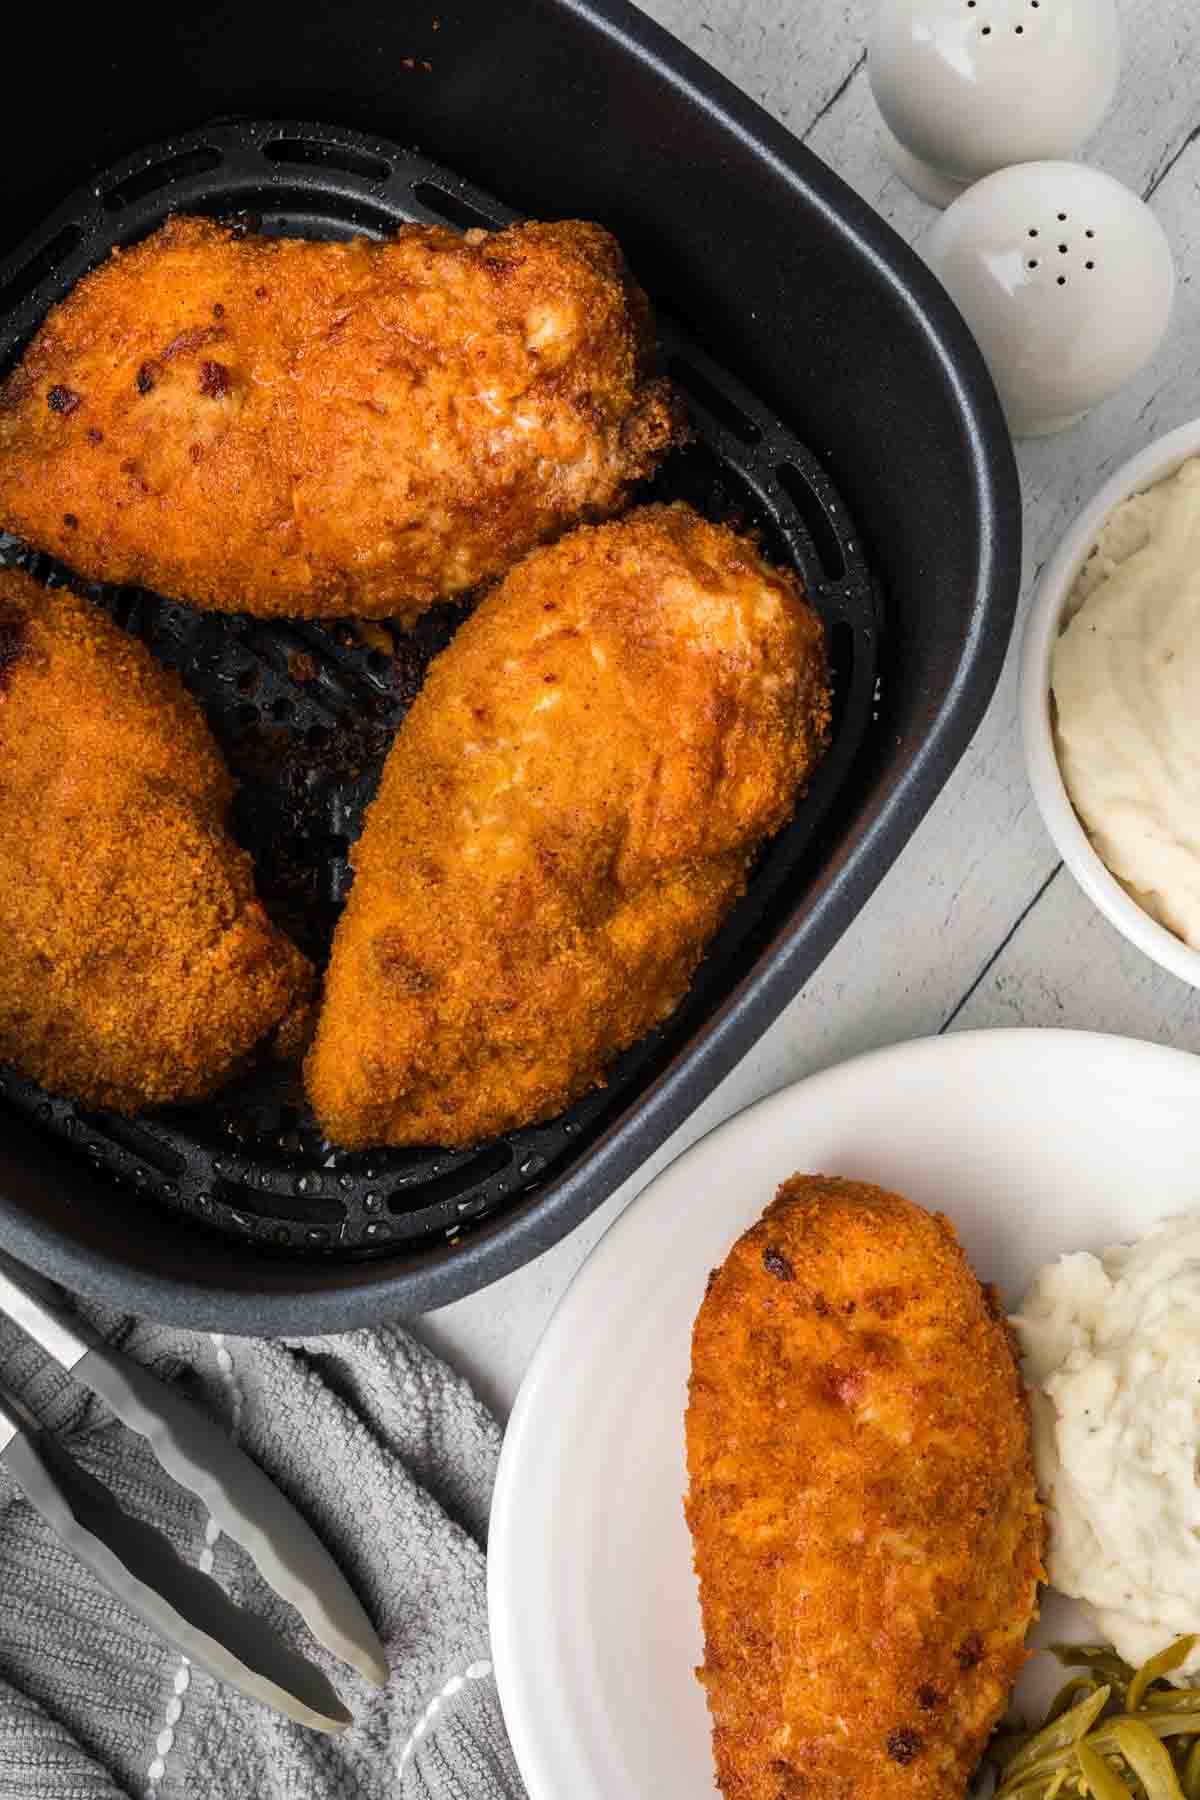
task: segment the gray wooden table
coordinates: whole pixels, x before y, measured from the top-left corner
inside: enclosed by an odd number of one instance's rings
[[[1016,720],[1016,653],[1033,580],[1075,513],[1119,464],[1154,438],[1200,413],[1200,16],[1191,0],[1118,0],[1124,29],[1123,79],[1113,110],[1083,155],[1147,198],[1173,241],[1180,278],[1170,340],[1145,375],[1067,434],[1018,446],[1025,511],[1025,580],[1013,647],[992,705],[954,776],[884,882],[813,979],[746,1058],[661,1152],[567,1240],[523,1271],[423,1321],[423,1335],[474,1379],[481,1393],[505,1414],[547,1318],[592,1244],[653,1174],[703,1132],[768,1091],[862,1051],[899,1040],[949,1031],[1021,1025],[1109,1030],[1200,1051],[1200,996],[1141,957],[1098,916],[1060,864],[1039,820],[1025,776]],[[856,188],[908,241],[917,241],[934,215],[891,174],[880,153],[863,51],[873,0],[641,0],[646,10],[762,104]]]

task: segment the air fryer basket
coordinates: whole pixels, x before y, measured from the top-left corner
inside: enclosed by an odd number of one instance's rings
[[[1011,617],[1019,556],[1016,491],[1008,443],[982,364],[942,292],[878,220],[760,113],[619,0],[533,0],[506,13],[502,48],[484,0],[432,19],[402,5],[378,16],[355,0],[323,39],[320,69],[269,3],[252,22],[203,5],[189,64],[188,103],[221,122],[164,134],[170,102],[140,83],[125,25],[110,18],[102,40],[115,85],[98,107],[82,43],[59,56],[58,168],[88,173],[79,189],[26,158],[9,200],[25,237],[0,263],[0,363],[10,364],[56,299],[115,245],[137,241],[176,209],[240,218],[256,229],[326,236],[385,233],[406,218],[490,226],[521,213],[599,217],[616,230],[658,308],[663,358],[691,404],[696,441],[669,461],[646,497],[686,497],[708,514],[756,529],[767,555],[798,567],[829,628],[836,682],[835,742],[793,824],[759,858],[749,887],[672,1020],[616,1062],[607,1081],[563,1118],[461,1154],[436,1150],[344,1154],[318,1137],[294,1073],[260,1071],[205,1107],[127,1120],[85,1113],[0,1070],[0,1244],[81,1290],[163,1318],[228,1330],[325,1330],[412,1310],[466,1293],[553,1242],[653,1150],[745,1049],[845,927],[951,768],[996,679]],[[235,820],[273,912],[320,957],[350,881],[347,855],[396,726],[464,609],[435,609],[411,632],[208,616],[135,590],[93,589],[94,596],[181,673],[204,707],[241,784]],[[413,80],[398,93],[359,52],[368,38]],[[377,134],[402,101],[422,155]],[[67,572],[1,538],[0,554],[55,582]],[[880,650],[879,590],[868,565],[878,566],[888,601],[888,643]],[[115,119],[138,147],[111,161]],[[320,102],[287,111],[279,95]],[[0,119],[0,155],[16,142]]]
[[[667,1024],[621,1057],[600,1088],[559,1118],[464,1152],[426,1149],[347,1153],[321,1138],[295,1073],[273,1069],[234,1084],[215,1103],[135,1121],[84,1112],[8,1072],[0,1072],[1,1099],[152,1199],[278,1256],[348,1256],[457,1238],[591,1147],[604,1126],[688,1040],[710,994],[724,986],[728,951],[756,933],[809,855],[820,824],[872,720],[878,631],[875,591],[849,516],[819,464],[785,427],[666,321],[660,334],[667,367],[690,396],[696,441],[667,464],[645,498],[687,498],[710,516],[757,528],[766,553],[798,569],[827,624],[835,676],[835,725],[831,750],[793,824],[761,858],[747,894],[710,952],[696,993]],[[411,632],[360,630],[353,622],[285,624],[199,613],[142,591],[93,587],[88,591],[181,675],[204,709],[241,784],[234,828],[255,857],[265,903],[307,952],[322,963],[352,876],[348,856],[391,740],[432,656],[446,644],[469,606],[436,608]],[[0,267],[0,301],[11,300],[0,331],[0,369],[9,366],[48,308],[112,250],[145,236],[174,211],[227,215],[257,231],[327,237],[385,233],[410,219],[494,228],[517,215],[426,159],[385,141],[312,123],[241,122],[198,131],[148,148],[70,198],[44,230]],[[0,556],[56,581],[68,573],[10,540],[0,540]]]

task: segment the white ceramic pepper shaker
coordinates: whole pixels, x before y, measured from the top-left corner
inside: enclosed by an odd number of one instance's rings
[[[1012,163],[1069,158],[1096,128],[1112,100],[1119,72],[1120,46],[1115,0],[880,0],[868,53],[868,74],[885,126],[884,149],[903,180],[927,201],[944,207],[968,184]]]
[[[1174,295],[1174,263],[1167,236],[1147,204],[1111,176],[1072,162],[1037,162],[1004,169],[969,188],[937,219],[921,245],[925,258],[954,299],[983,350],[1015,436],[1043,435],[1065,428],[1119,388],[1151,360],[1167,331]]]

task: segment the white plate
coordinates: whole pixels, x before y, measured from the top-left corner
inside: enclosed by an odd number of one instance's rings
[[[1097,1034],[1015,1030],[950,1035],[873,1053],[777,1093],[729,1121],[687,1151],[644,1191],[593,1251],[551,1320],[522,1386],[501,1457],[490,1530],[489,1598],[494,1659],[505,1716],[531,1800],[694,1800],[713,1791],[707,1710],[692,1671],[702,1656],[701,1625],[681,1500],[686,1485],[683,1422],[692,1325],[710,1271],[793,1172],[824,1172],[877,1182],[949,1215],[979,1276],[1015,1304],[1038,1265],[1070,1249],[1098,1247],[1140,1235],[1164,1217],[1200,1205],[1200,1060],[1179,1051]]]

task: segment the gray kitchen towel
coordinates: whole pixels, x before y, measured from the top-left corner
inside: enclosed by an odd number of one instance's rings
[[[391,1676],[382,1693],[321,1649],[292,1610],[265,1585],[244,1553],[214,1528],[202,1504],[164,1475],[149,1448],[6,1323],[0,1324],[0,1361],[6,1380],[127,1510],[158,1525],[184,1558],[211,1571],[233,1599],[252,1608],[326,1671],[356,1721],[338,1737],[311,1732],[217,1684],[165,1646],[68,1554],[0,1468],[0,1800],[394,1800],[521,1800],[523,1789],[505,1733],[491,1668],[486,1611],[485,1532],[500,1442],[500,1428],[458,1377],[408,1334],[389,1328],[334,1338],[269,1342],[185,1333],[90,1311],[89,1315],[115,1343],[213,1412],[306,1515],[335,1554],[373,1619],[388,1654]]]

